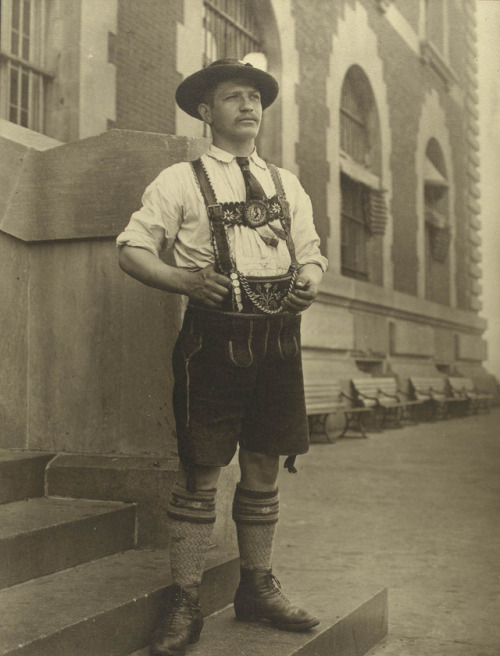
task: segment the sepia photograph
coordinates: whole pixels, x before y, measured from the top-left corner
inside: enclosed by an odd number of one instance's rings
[[[0,0],[0,656],[500,656],[500,183],[500,0]]]

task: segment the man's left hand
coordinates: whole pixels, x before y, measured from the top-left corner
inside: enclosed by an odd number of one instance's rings
[[[283,308],[284,310],[297,313],[306,310],[313,303],[317,296],[319,291],[319,284],[306,273],[301,271],[298,276],[293,289],[283,303]]]

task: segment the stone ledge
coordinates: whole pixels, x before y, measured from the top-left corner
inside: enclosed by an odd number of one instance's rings
[[[320,303],[362,311],[373,314],[377,314],[397,319],[458,330],[473,331],[481,334],[486,328],[486,321],[473,312],[442,305],[428,300],[383,287],[345,277],[327,270],[322,283],[319,299]]]
[[[128,502],[137,504],[138,526],[138,547],[165,547],[168,543],[168,520],[166,514],[166,507],[175,478],[178,464],[176,459],[145,456],[59,454],[50,464],[47,471],[47,495],[84,499]],[[231,517],[230,509],[239,471],[236,461],[223,469],[219,480],[217,499],[217,517],[213,539],[220,546],[231,548],[236,547],[236,536]]]
[[[163,169],[177,162],[195,159],[207,148],[207,140],[153,133],[114,129],[97,136],[51,148],[42,152],[26,147],[24,165],[17,175],[14,193],[12,180],[4,185],[0,177],[0,197],[12,193],[11,200],[4,216],[0,218],[0,230],[26,242],[79,239],[113,238],[124,228],[132,212],[140,208],[143,191]],[[1,146],[13,146],[10,139],[0,139]]]
[[[314,656],[363,656],[387,635],[388,625],[388,599],[387,590],[353,590],[351,586],[340,585],[335,587],[335,598],[326,599],[324,594],[314,595],[321,623],[318,627],[303,633],[294,633],[278,630],[267,623],[258,623],[236,622],[232,606],[208,618],[199,643],[189,648],[189,656],[216,656],[237,654],[241,656]],[[149,652],[146,648],[130,656],[147,656]]]
[[[23,451],[15,451],[0,449],[0,504],[9,503],[20,500],[40,497],[44,495],[46,465],[56,454],[50,453]]]
[[[172,584],[168,554],[166,550],[130,550],[123,553],[104,558],[34,580],[0,591],[0,611],[2,619],[2,631],[0,635],[0,655],[5,656],[67,656],[71,655],[106,656],[113,654],[125,654],[146,644],[163,611],[164,603]],[[232,600],[237,583],[239,560],[234,552],[218,549],[209,551],[202,582],[201,597],[202,612],[207,615],[224,607]]]

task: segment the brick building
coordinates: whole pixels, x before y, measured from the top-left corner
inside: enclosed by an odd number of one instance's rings
[[[478,379],[487,377],[480,363],[486,358],[485,323],[479,318],[481,285],[475,17],[474,1],[340,0],[335,2],[288,0],[151,0],[63,1],[59,0],[2,0],[0,79],[2,132],[8,140],[43,150],[101,134],[110,129],[204,137],[202,124],[182,113],[174,104],[174,90],[182,77],[219,56],[257,57],[280,81],[281,96],[268,112],[260,141],[261,154],[295,172],[312,198],[317,228],[330,263],[319,303],[305,316],[305,366],[307,375],[320,376],[326,369],[338,371],[340,378],[360,370],[377,374],[395,372],[403,381],[413,373],[462,373]]]
[[[308,380],[322,379],[332,372],[343,381],[355,374],[396,374],[404,387],[411,375],[461,374],[473,377],[482,388],[490,380],[481,363],[486,359],[485,322],[480,317],[481,271],[475,9],[473,0],[335,0],[140,0],[71,0],[2,0],[0,78],[0,125],[4,138],[1,159],[5,202],[0,219],[3,232],[28,244],[84,237],[109,244],[139,203],[140,191],[159,170],[176,159],[155,158],[149,144],[153,134],[204,138],[203,125],[175,107],[174,91],[181,78],[219,56],[248,57],[274,74],[281,84],[280,98],[266,113],[259,148],[263,156],[295,172],[312,198],[317,228],[330,263],[319,301],[304,317],[304,367]],[[18,184],[36,153],[45,176],[65,168],[68,176],[45,178],[49,187],[71,185],[83,194],[76,205],[56,209],[40,186]],[[126,192],[121,191],[114,211],[100,207],[92,211],[87,197],[106,199],[106,182],[92,191],[87,185],[102,175],[94,167],[114,158],[113,169],[127,179]],[[138,145],[141,177],[125,167],[117,152],[128,138]],[[23,187],[34,205],[28,231],[20,226],[27,214],[20,205],[18,219],[12,201]],[[72,152],[82,159],[71,175]],[[66,194],[54,192],[60,203]],[[51,233],[49,222],[59,225]]]
[[[303,316],[303,356],[306,384],[334,377],[347,387],[352,376],[395,375],[404,389],[412,375],[472,377],[480,388],[495,386],[486,369],[485,321],[480,317],[481,275],[475,0],[0,0],[0,307],[9,309],[0,313],[0,470],[13,452],[36,452],[35,470],[12,470],[15,480],[0,489],[0,503],[40,495],[137,503],[137,528],[129,508],[125,510],[132,529],[126,544],[116,544],[122,534],[111,527],[110,536],[93,545],[88,529],[71,558],[39,557],[43,572],[20,566],[21,576],[39,576],[104,555],[135,546],[164,546],[168,533],[163,504],[171,488],[176,467],[175,436],[171,405],[170,353],[183,315],[180,299],[140,285],[118,271],[114,240],[140,202],[142,191],[161,169],[179,160],[194,159],[208,146],[202,123],[182,113],[174,103],[174,89],[185,76],[221,56],[246,57],[271,72],[281,84],[279,100],[266,111],[258,146],[261,155],[297,174],[312,200],[317,229],[330,264],[317,302]],[[228,511],[237,474],[231,465],[222,474],[218,496]],[[233,542],[228,512],[220,513],[214,537],[218,546]],[[102,630],[94,653],[117,653],[112,631]],[[142,632],[120,654],[146,644],[155,613],[150,610]],[[129,595],[136,610],[144,600],[135,590]],[[84,642],[90,634],[87,614],[81,624]],[[124,568],[135,570],[124,555]],[[62,643],[58,654],[72,651]]]
[[[260,154],[296,173],[313,200],[317,229],[330,264],[319,302],[305,315],[304,362],[307,376],[321,378],[329,370],[346,379],[355,372],[398,375],[403,385],[412,374],[458,373],[480,380],[489,378],[480,363],[486,359],[485,322],[477,315],[481,308],[480,227],[475,11],[473,0],[337,0],[247,0],[108,0],[104,3],[93,0],[2,0],[0,78],[0,120],[5,141],[4,180],[8,194],[13,188],[11,149],[17,144],[57,156],[58,143],[83,144],[113,128],[125,134],[135,131],[204,138],[203,126],[176,108],[173,93],[181,78],[219,56],[250,57],[278,77],[282,91],[278,100],[268,111],[260,140]],[[13,219],[6,204],[2,221],[5,233],[18,237]],[[139,201],[136,193],[114,224],[116,232]],[[111,229],[92,236],[112,237]]]

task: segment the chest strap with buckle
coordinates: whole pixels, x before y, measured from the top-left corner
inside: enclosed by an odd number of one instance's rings
[[[227,225],[232,222],[225,221],[223,205],[218,203],[212,186],[202,162],[200,158],[191,162],[192,167],[200,189],[205,202],[210,223],[217,266],[221,273],[229,275],[237,269],[232,259],[226,229]],[[292,270],[297,270],[300,266],[296,258],[295,248],[291,234],[291,219],[289,206],[278,170],[273,164],[267,164],[277,193],[277,197],[281,210],[279,218],[285,237],[285,242],[290,255]]]

